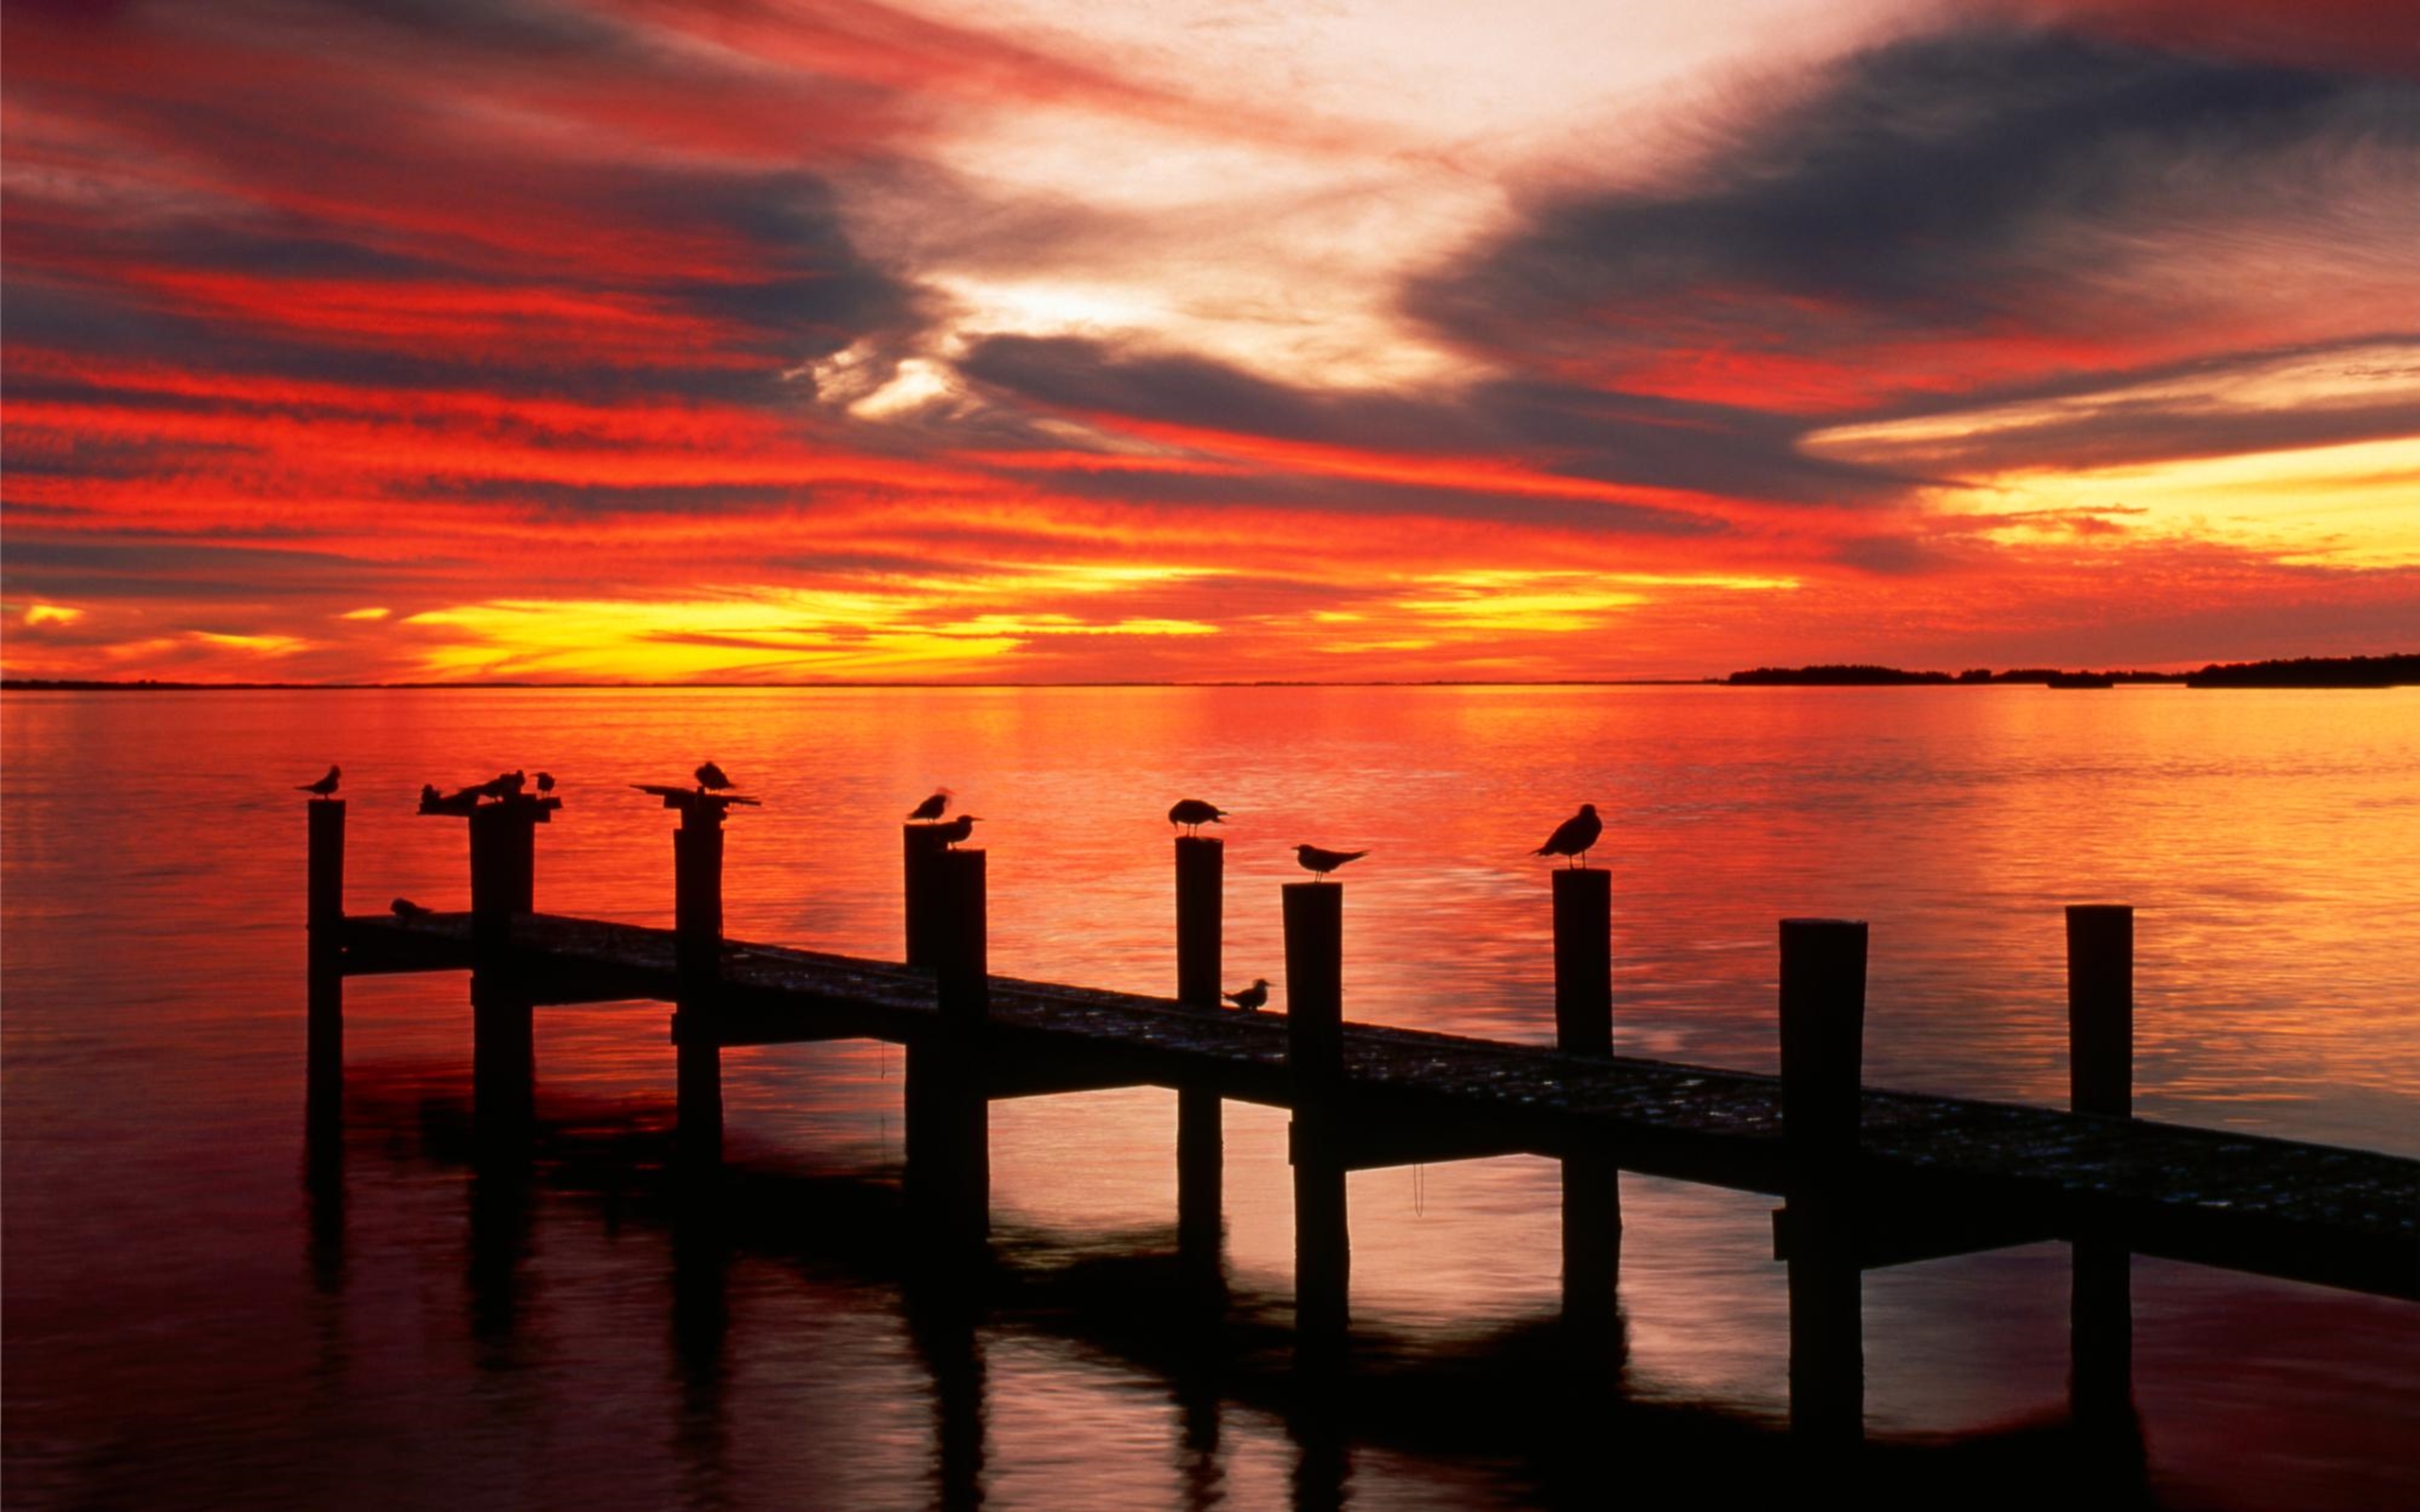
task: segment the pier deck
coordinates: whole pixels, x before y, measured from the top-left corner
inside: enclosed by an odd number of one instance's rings
[[[1863,1089],[1857,1115],[1860,1261],[1869,1266],[2036,1239],[2085,1240],[2236,1270],[2420,1300],[2420,1160],[2219,1131],[1980,1101]],[[1513,1153],[1597,1158],[1626,1170],[1779,1195],[1789,1184],[1778,1077],[1630,1057],[1590,1056],[1401,1028],[1344,1025],[1341,1155],[1350,1169]],[[982,1043],[983,1095],[995,1098],[1149,1084],[1281,1108],[1294,1104],[1286,1017],[1189,1007],[1167,999],[991,976]],[[473,914],[344,917],[339,933],[346,976],[470,968],[499,974],[531,1004],[677,999],[682,984],[675,932],[559,916],[516,913],[502,940],[477,941]],[[945,1034],[932,971],[790,948],[722,941],[713,1024],[723,1046],[869,1038],[913,1045]]]

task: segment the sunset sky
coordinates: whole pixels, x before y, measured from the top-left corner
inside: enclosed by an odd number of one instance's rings
[[[2420,649],[2420,36],[2408,0],[1698,1],[1653,4],[1032,0],[9,0],[5,35],[5,491],[0,628],[9,676],[279,680],[1693,678],[1762,662],[2130,665]]]

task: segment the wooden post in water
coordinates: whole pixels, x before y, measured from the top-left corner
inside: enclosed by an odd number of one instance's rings
[[[1612,1055],[1611,931],[1611,873],[1600,868],[1567,868],[1551,872],[1557,1048],[1566,1053],[1604,1057]],[[1564,1307],[1567,1320],[1600,1323],[1612,1318],[1620,1241],[1618,1168],[1599,1155],[1570,1155],[1562,1160],[1563,1210],[1562,1215]]]
[[[2077,1113],[2130,1119],[2132,1108],[2134,918],[2131,905],[2091,904],[2066,907],[2071,1108]],[[2070,1415],[2080,1425],[2131,1432],[2135,1421],[2131,1398],[2131,1254],[2121,1243],[2081,1237],[2072,1242]]]
[[[932,964],[936,974],[938,1031],[909,1047],[908,1072],[908,1177],[912,1200],[938,1259],[947,1262],[980,1253],[988,1235],[988,1106],[983,1077],[989,1006],[988,986],[987,854],[981,850],[944,850],[930,857]]]
[[[936,859],[948,850],[939,825],[909,821],[903,828],[904,921],[904,964],[929,970],[935,965]]]
[[[723,1128],[718,1012],[723,910],[722,881],[725,805],[708,794],[666,794],[666,806],[679,808],[683,820],[674,833],[676,1006],[672,1028],[676,1046],[677,1143],[683,1160],[705,1165],[719,1160]]]
[[[1862,1022],[1869,928],[1861,921],[1802,919],[1782,920],[1779,1006],[1783,1112],[1788,1165],[1790,1423],[1794,1435],[1818,1450],[1854,1446],[1862,1435],[1861,1285],[1855,1233]]]
[[[1294,1182],[1298,1342],[1317,1348],[1340,1339],[1348,1326],[1350,1258],[1346,1171],[1339,1145],[1343,1077],[1341,1022],[1341,885],[1331,881],[1287,884],[1282,887],[1288,1032],[1288,1063],[1294,1099],[1289,1142]]]
[[[516,797],[471,808],[468,814],[470,883],[475,954],[470,994],[473,1011],[475,1121],[482,1135],[510,1133],[525,1125],[532,1110],[534,1089],[534,1025],[530,997],[509,963],[512,916],[531,912],[534,905],[534,828],[549,811],[535,800]]]
[[[343,1001],[342,943],[346,800],[328,798],[312,799],[306,806],[308,835],[306,872],[307,972],[306,985],[306,1107],[315,1123],[337,1112],[340,1106],[343,1051]]]
[[[1189,1271],[1211,1278],[1217,1275],[1222,1227],[1222,1107],[1216,1090],[1182,1087],[1178,1091],[1177,1158],[1180,1256]],[[1211,836],[1179,836],[1175,841],[1175,876],[1178,1001],[1187,1006],[1216,1010],[1220,1005],[1223,919],[1223,842]]]

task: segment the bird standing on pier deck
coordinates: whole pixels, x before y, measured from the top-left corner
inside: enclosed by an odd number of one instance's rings
[[[910,811],[907,816],[909,821],[929,821],[938,820],[945,810],[952,795],[949,789],[938,789]]]
[[[318,798],[324,799],[331,797],[337,789],[340,778],[340,767],[332,764],[325,775],[316,782],[308,784],[298,784],[296,790],[311,794]]]
[[[1584,866],[1586,853],[1601,835],[1602,826],[1593,804],[1582,804],[1576,815],[1560,825],[1542,846],[1533,850],[1532,855],[1555,855],[1578,858],[1575,864]]]
[[[1222,996],[1235,1003],[1237,1008],[1246,1012],[1255,1012],[1265,1005],[1268,1000],[1269,981],[1256,978],[1248,988],[1235,992],[1222,992]]]
[[[979,821],[980,816],[961,815],[957,818],[944,824],[936,825],[933,832],[942,837],[946,848],[953,848],[958,844],[971,837],[973,824]]]
[[[697,780],[700,792],[719,791],[731,788],[734,784],[717,764],[710,760],[698,766],[693,774]]]
[[[390,910],[395,917],[406,921],[430,916],[433,911],[406,898],[397,897],[390,902]]]
[[[1221,822],[1228,813],[1205,801],[1194,799],[1185,799],[1180,800],[1171,807],[1167,816],[1172,825],[1182,826],[1187,833],[1198,835],[1201,824]]]
[[[1342,865],[1367,855],[1369,850],[1342,851],[1327,850],[1306,844],[1297,844],[1294,848],[1299,863],[1303,868],[1315,873],[1322,881]]]

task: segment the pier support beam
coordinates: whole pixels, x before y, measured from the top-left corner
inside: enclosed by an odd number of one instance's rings
[[[1862,1437],[1861,1284],[1853,1214],[1857,1198],[1861,1041],[1868,937],[1864,921],[1785,919],[1780,923],[1780,1040],[1790,1251],[1789,1263],[1790,1424],[1802,1442],[1820,1452],[1854,1447]]]
[[[1177,1158],[1180,1256],[1188,1273],[1201,1280],[1217,1278],[1222,1233],[1223,1130],[1221,1100],[1214,1090],[1181,1087],[1178,1092]],[[1175,875],[1178,1000],[1184,1005],[1215,1010],[1220,1005],[1223,920],[1223,841],[1209,836],[1181,836],[1175,840]]]
[[[476,1126],[483,1137],[524,1130],[532,1113],[534,1093],[534,1029],[531,999],[509,961],[512,916],[531,912],[534,905],[534,828],[546,812],[534,801],[516,799],[476,806],[468,815],[470,876],[475,959],[470,992],[474,1024],[474,1106]]]
[[[341,799],[315,799],[306,805],[308,834],[306,871],[307,974],[306,986],[306,1108],[313,1127],[334,1119],[340,1111],[343,1062],[343,960],[342,942],[346,804]]]
[[[2134,918],[2130,905],[2090,904],[2066,908],[2071,1107],[2076,1113],[2130,1119],[2132,1107]],[[2136,1433],[2131,1392],[2131,1255],[2122,1244],[2081,1237],[2072,1244],[2070,1409],[2079,1426],[2126,1436]]]
[[[1289,1141],[1295,1200],[1296,1298],[1298,1346],[1321,1349],[1340,1341],[1349,1324],[1350,1253],[1346,1174],[1340,1140],[1343,1078],[1341,1020],[1341,885],[1308,881],[1283,885],[1289,1069],[1294,1101]]]
[[[938,871],[936,859],[948,851],[939,825],[910,821],[903,826],[904,934],[903,961],[909,967],[930,970],[935,964]]]
[[[1611,931],[1611,873],[1600,868],[1562,868],[1551,873],[1557,1048],[1566,1053],[1600,1057],[1612,1055]],[[1575,1155],[1562,1160],[1563,1210],[1562,1216],[1564,1308],[1567,1321],[1603,1323],[1614,1315],[1621,1231],[1618,1168],[1601,1156]]]
[[[700,794],[695,800],[677,803],[683,822],[674,833],[676,1008],[673,1023],[677,1063],[677,1142],[683,1160],[709,1165],[719,1160],[723,1131],[718,1011],[723,909],[724,806]]]
[[[989,1235],[988,1107],[982,1074],[989,1011],[988,982],[987,854],[979,850],[943,850],[930,858],[932,945],[939,1022],[935,1033],[908,1047],[907,1155],[909,1195],[936,1258],[949,1260],[978,1255]]]

